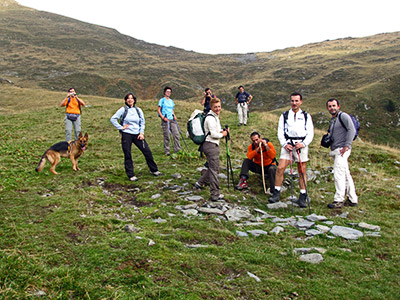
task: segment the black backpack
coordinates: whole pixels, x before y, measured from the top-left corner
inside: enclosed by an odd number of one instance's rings
[[[129,107],[127,106],[124,107],[125,111],[124,109],[124,114],[122,116],[119,120],[119,124],[122,126],[123,126],[124,118],[125,120]],[[135,106],[133,106],[136,110],[139,117],[140,117],[139,109]],[[121,135],[122,134],[122,130],[120,130]]]

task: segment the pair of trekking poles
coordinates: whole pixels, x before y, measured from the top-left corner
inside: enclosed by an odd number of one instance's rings
[[[177,126],[179,132],[181,136],[187,150],[188,153],[189,151],[189,150],[184,138],[184,137],[178,124],[177,120],[174,119],[175,122]],[[168,130],[171,135],[172,130],[171,132],[171,130],[169,120],[168,123]]]
[[[292,216],[294,213],[294,203],[293,184],[293,150],[289,151],[290,155],[290,163],[291,183],[291,196],[292,212]],[[296,149],[297,154],[298,156],[299,162],[301,169],[301,177],[302,177],[306,192],[306,199],[308,206],[310,215],[311,213],[310,200],[308,196],[307,187],[305,180],[304,172],[300,156],[300,149]],[[261,157],[262,175],[264,192],[267,194],[266,186],[265,181],[265,177],[263,163],[263,161],[262,142],[260,142],[259,145]]]

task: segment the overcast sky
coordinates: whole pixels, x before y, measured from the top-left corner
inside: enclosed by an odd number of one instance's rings
[[[187,0],[115,0],[109,1],[91,0],[16,0],[22,5],[45,11],[59,14],[83,21],[116,29],[121,33],[148,42],[166,46],[171,46],[208,54],[232,53],[267,52],[279,49],[332,39],[348,37],[360,37],[387,32],[400,31],[400,0],[338,0],[334,1],[320,0],[206,0],[199,1]]]

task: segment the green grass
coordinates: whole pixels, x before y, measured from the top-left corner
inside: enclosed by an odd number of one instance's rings
[[[382,227],[382,237],[363,237],[358,242],[318,237],[304,242],[305,233],[290,227],[277,236],[238,238],[235,230],[250,230],[212,216],[184,218],[175,206],[187,203],[175,193],[165,187],[177,184],[190,191],[194,182],[201,175],[195,170],[205,162],[197,157],[195,144],[186,139],[191,152],[178,155],[176,160],[163,156],[161,127],[156,112],[157,100],[138,101],[146,117],[145,135],[163,177],[151,176],[141,154],[133,147],[135,169],[140,181],[130,184],[125,175],[119,133],[108,120],[122,104],[122,100],[81,95],[89,107],[83,108],[82,123],[83,132],[89,132],[89,148],[80,159],[80,172],[73,172],[70,161],[64,158],[57,168],[59,176],[49,173],[49,164],[38,174],[34,170],[42,154],[48,147],[64,138],[63,108],[57,106],[65,93],[5,87],[1,85],[2,105],[0,116],[1,139],[0,147],[0,299],[32,299],[38,291],[44,291],[46,299],[293,299],[294,292],[298,294],[297,299],[397,299],[399,282],[399,247],[400,196],[399,181],[398,150],[356,141],[349,162],[360,200],[360,207],[344,209],[350,213],[347,219],[337,218],[325,205],[332,200],[334,190],[333,179],[326,168],[332,165],[327,151],[318,145],[322,132],[318,131],[310,150],[311,160],[309,167],[324,175],[309,184],[313,212],[329,217],[337,226],[364,221]],[[246,152],[251,131],[258,130],[279,148],[276,136],[277,116],[264,113],[251,113],[249,126],[237,128],[237,115],[223,110],[220,123],[230,125],[232,140],[230,147],[234,167],[238,167]],[[250,190],[247,194],[227,188],[226,181],[221,180],[222,191],[230,203],[266,210],[267,199],[262,190],[261,182],[255,175],[249,179]],[[322,264],[314,265],[301,262],[292,252],[296,247],[321,247],[327,249]],[[182,101],[176,101],[176,110],[181,130],[195,105]],[[123,229],[128,223],[140,229],[139,233],[128,233]],[[257,229],[272,230],[275,224],[268,220]],[[270,213],[289,218],[292,212],[288,209]],[[225,144],[221,141],[221,167],[225,166]],[[186,248],[185,244],[202,244],[210,247],[195,249]],[[258,282],[248,276],[247,271],[257,275],[262,281]],[[206,189],[197,193],[207,199],[210,192]],[[168,221],[160,224],[152,222],[160,216]],[[183,178],[166,182],[179,172]],[[161,197],[154,200],[150,196],[160,192]],[[296,214],[306,215],[307,211],[296,210]],[[147,246],[151,238],[156,245]],[[99,179],[104,181],[104,186],[99,186]],[[358,168],[367,168],[367,174]]]

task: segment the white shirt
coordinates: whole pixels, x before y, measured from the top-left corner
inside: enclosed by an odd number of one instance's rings
[[[283,148],[290,143],[290,140],[286,140],[284,133],[284,128],[288,136],[293,137],[305,137],[304,141],[293,139],[294,142],[303,142],[304,146],[308,146],[312,142],[314,135],[314,129],[312,120],[311,115],[307,112],[307,121],[305,125],[305,118],[302,110],[301,109],[295,114],[291,108],[289,111],[287,122],[285,127],[284,124],[284,118],[283,114],[280,116],[278,128],[278,138]]]

